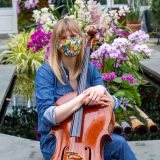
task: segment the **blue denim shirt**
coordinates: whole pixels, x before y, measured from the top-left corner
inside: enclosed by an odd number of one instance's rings
[[[47,109],[53,106],[55,106],[55,102],[62,96],[69,92],[72,92],[73,90],[72,86],[70,84],[69,79],[65,78],[65,81],[66,85],[61,84],[56,77],[52,69],[49,64],[46,61],[38,70],[36,75],[35,86],[36,103],[38,114],[38,131],[41,135],[40,143],[40,147],[44,157],[47,160],[49,160],[53,154],[56,146],[56,141],[55,136],[49,133],[51,129],[54,125],[44,114]],[[97,69],[93,64],[89,62],[88,69],[86,87],[87,88],[92,86],[101,85],[105,86]],[[119,100],[117,100],[114,96],[114,99],[116,103],[115,109],[119,108]],[[68,72],[65,68],[65,70],[68,75]]]

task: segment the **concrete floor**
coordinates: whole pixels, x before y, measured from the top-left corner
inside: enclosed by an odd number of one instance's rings
[[[135,141],[129,142],[129,144],[136,155],[138,159],[139,160],[160,160],[160,140],[150,140],[148,141]]]
[[[143,69],[149,76],[153,78],[159,82],[160,82],[160,45],[157,45],[155,39],[150,39],[150,43],[148,43],[148,45],[151,49],[152,50],[151,53],[150,59],[146,59],[140,62],[141,65]]]
[[[39,143],[40,142],[31,140],[13,136],[8,135],[4,134],[0,134],[0,160],[43,160],[39,147]],[[135,141],[129,142],[129,144],[136,155],[138,160],[160,160],[160,140],[154,140],[150,141]]]
[[[40,142],[27,139],[17,137],[3,134],[0,134],[0,160],[43,160],[39,147],[39,143]]]

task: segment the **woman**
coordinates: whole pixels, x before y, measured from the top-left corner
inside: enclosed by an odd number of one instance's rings
[[[115,110],[119,105],[119,101],[114,97],[109,94],[106,89],[99,73],[95,66],[89,62],[87,75],[86,90],[82,93],[70,101],[58,107],[55,106],[55,102],[62,96],[70,92],[77,90],[79,76],[81,71],[83,58],[84,58],[84,45],[83,36],[81,31],[76,22],[67,18],[59,21],[54,27],[51,42],[51,49],[49,58],[48,62],[44,63],[38,70],[36,76],[35,86],[36,100],[38,112],[38,130],[41,135],[40,144],[41,150],[43,155],[46,160],[50,160],[55,151],[56,145],[56,141],[55,136],[50,134],[50,131],[53,126],[59,125],[79,108],[83,105],[87,105],[88,106],[98,104],[102,106],[110,106]],[[111,142],[107,142],[104,147],[104,154],[105,160],[117,159],[120,160],[134,160],[136,159],[133,153],[129,147],[126,141],[120,136],[113,134]]]

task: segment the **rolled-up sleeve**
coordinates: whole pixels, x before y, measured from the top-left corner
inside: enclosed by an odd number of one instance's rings
[[[109,91],[105,85],[98,70],[95,65],[91,64],[92,65],[94,65],[90,67],[92,68],[93,66],[92,73],[92,79],[91,77],[92,84],[91,82],[92,86],[101,85],[105,87],[108,93]],[[115,112],[119,107],[120,103],[120,100],[114,96],[112,96],[114,100],[115,104],[114,109]]]
[[[54,109],[55,104],[54,91],[55,87],[54,89],[55,84],[54,75],[51,71],[47,70],[44,66],[41,66],[38,70],[36,74],[35,84],[35,88],[36,104],[38,112],[39,123],[39,127],[43,126],[44,123],[46,125],[44,126],[52,127],[50,126],[54,125],[54,114],[55,116]],[[52,117],[53,115],[53,119],[51,119]]]

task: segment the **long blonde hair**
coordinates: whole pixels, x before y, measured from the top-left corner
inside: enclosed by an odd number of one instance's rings
[[[73,33],[73,32],[76,33],[83,38],[83,35],[80,28],[75,20],[69,18],[65,18],[58,21],[55,25],[53,29],[53,31],[51,39],[51,46],[50,53],[48,61],[50,65],[54,72],[54,73],[59,81],[63,84],[65,84],[63,78],[62,79],[63,70],[61,64],[61,55],[62,54],[58,53],[57,46],[57,41],[58,41],[60,36],[68,31],[68,32]],[[76,62],[74,70],[74,77],[73,75],[72,80],[77,79],[77,78],[81,71],[83,59],[84,57],[84,41],[83,39],[82,47],[79,54],[78,54],[76,58]]]

